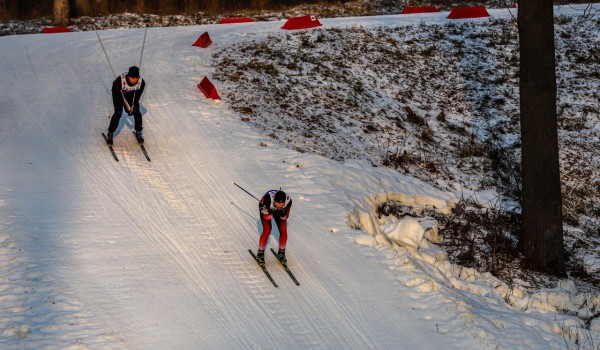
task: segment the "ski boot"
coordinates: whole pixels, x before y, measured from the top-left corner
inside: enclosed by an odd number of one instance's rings
[[[113,133],[111,132],[107,132],[106,137],[106,143],[111,146],[113,145]]]
[[[258,264],[264,267],[265,265],[264,254],[264,250],[260,250],[260,248],[257,252],[256,257]]]
[[[277,256],[279,260],[283,265],[287,264],[287,260],[285,254],[285,249],[279,249]]]
[[[135,131],[135,136],[137,140],[137,141],[139,144],[143,144],[144,143],[144,139],[142,135],[142,132],[140,131]]]

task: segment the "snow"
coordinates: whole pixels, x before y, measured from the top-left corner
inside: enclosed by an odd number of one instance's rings
[[[600,297],[578,292],[568,280],[554,288],[533,293],[506,285],[490,275],[451,264],[437,242],[437,224],[433,220],[377,218],[376,207],[387,200],[396,200],[417,210],[427,208],[446,214],[458,201],[457,193],[398,172],[355,159],[342,163],[313,154],[289,150],[241,122],[226,101],[206,100],[196,86],[201,79],[214,73],[211,57],[213,50],[248,40],[260,40],[281,29],[282,21],[221,26],[213,25],[148,29],[141,74],[147,83],[143,106],[146,146],[153,162],[146,161],[132,136],[133,118],[124,117],[115,138],[115,149],[121,160],[114,162],[100,135],[109,126],[111,73],[94,32],[0,37],[0,167],[0,347],[8,349],[245,349],[249,348],[374,349],[547,349],[590,348],[600,340],[600,325],[597,318],[587,328],[579,317],[599,312]],[[266,263],[280,287],[275,290],[246,251],[257,247],[260,228],[255,200],[231,184],[233,180],[257,196],[279,185],[295,200],[289,223],[288,262],[302,286],[296,287],[270,254]],[[144,29],[99,31],[112,63],[118,72],[138,63]],[[336,19],[320,19],[324,27],[379,26],[444,23],[447,13]],[[205,51],[190,45],[204,32],[209,30],[214,47]],[[489,10],[492,16],[510,18],[509,10]],[[277,232],[270,238],[269,247],[277,248]]]

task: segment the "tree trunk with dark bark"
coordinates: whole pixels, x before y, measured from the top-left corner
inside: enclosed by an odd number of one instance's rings
[[[94,15],[103,15],[108,13],[108,4],[107,0],[93,0],[94,10]]]
[[[530,267],[534,270],[560,276],[565,276],[564,248],[562,222],[562,203],[558,148],[556,100],[557,96],[555,62],[553,4],[552,0],[521,0],[519,4],[518,22],[520,51],[520,101],[522,152],[522,242],[523,251]]]
[[[0,17],[1,19],[8,18],[8,13],[6,5],[5,0],[0,0]]]
[[[185,4],[185,8],[184,11],[191,12],[196,12],[199,10],[198,1],[192,0],[186,0]]]
[[[92,12],[91,9],[91,5],[90,0],[75,0],[75,11],[74,15],[75,17],[80,16],[90,16]]]
[[[70,17],[70,13],[69,2],[68,0],[53,0],[53,9],[54,21],[55,25],[67,25],[69,21]]]
[[[143,0],[136,0],[136,6],[135,11],[138,13],[144,13],[146,10],[145,1]]]

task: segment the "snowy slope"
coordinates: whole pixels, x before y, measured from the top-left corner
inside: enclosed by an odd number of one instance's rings
[[[141,68],[148,85],[143,99],[146,146],[153,162],[146,162],[131,132],[134,120],[124,116],[114,143],[121,162],[114,162],[100,135],[108,125],[112,75],[94,32],[0,37],[0,273],[0,347],[26,349],[245,349],[249,348],[374,349],[473,349],[528,346],[535,349],[565,348],[565,331],[560,325],[578,324],[564,316],[532,314],[507,306],[491,287],[456,289],[436,267],[408,251],[374,243],[368,234],[349,227],[349,222],[369,222],[364,213],[377,195],[403,198],[417,205],[433,205],[446,211],[457,197],[415,179],[359,162],[337,163],[311,154],[301,154],[272,143],[242,123],[226,103],[206,100],[196,86],[203,76],[211,76],[211,51],[190,46],[206,30],[218,47],[279,31],[282,22],[149,29]],[[257,267],[246,250],[256,248],[260,229],[256,201],[232,185],[234,180],[258,196],[281,184],[295,201],[289,226],[288,260],[302,286],[296,287],[270,254],[266,262],[279,286],[276,290]],[[99,31],[116,72],[138,63],[144,29]],[[393,16],[323,20],[324,25],[345,27],[355,24],[374,26],[444,21],[444,14],[420,16]],[[277,249],[276,233],[269,244]],[[510,16],[506,11],[497,11],[496,16]]]

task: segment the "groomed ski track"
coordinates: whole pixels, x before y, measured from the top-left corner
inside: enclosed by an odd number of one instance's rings
[[[0,345],[18,348],[163,349],[484,349],[491,345],[472,334],[456,317],[451,291],[420,293],[399,282],[409,274],[418,277],[419,272],[391,269],[383,262],[390,248],[374,249],[354,243],[355,231],[346,225],[346,215],[354,205],[335,179],[347,179],[349,183],[371,175],[358,167],[337,164],[317,156],[298,153],[270,143],[268,139],[247,127],[225,102],[206,100],[196,86],[204,76],[212,76],[211,58],[214,48],[279,32],[283,22],[148,29],[141,74],[147,83],[143,106],[146,147],[153,161],[148,163],[131,133],[133,118],[124,116],[113,143],[120,162],[115,162],[100,135],[108,127],[107,115],[111,113],[110,88],[113,78],[94,32],[0,37],[1,97],[2,118],[0,133],[0,220],[4,245],[20,251],[19,258],[2,262],[12,266],[8,279],[24,281],[21,287],[5,283],[3,301],[11,303],[0,315],[6,324]],[[271,254],[265,254],[267,266],[280,288],[274,288],[246,251],[256,248],[259,232],[256,201],[232,185],[234,180],[258,196],[281,183],[295,201],[289,225],[288,262],[302,286],[296,286]],[[117,74],[138,62],[144,29],[99,31]],[[398,15],[360,19],[320,20],[325,26],[386,25],[400,22]],[[190,45],[206,30],[213,40],[212,49],[203,50]],[[29,328],[19,340],[9,332],[25,324]],[[15,297],[5,297],[13,288],[23,288]],[[442,15],[425,15],[433,21],[443,21]],[[276,231],[268,243],[276,249]],[[412,16],[408,21],[419,22],[423,17]]]

